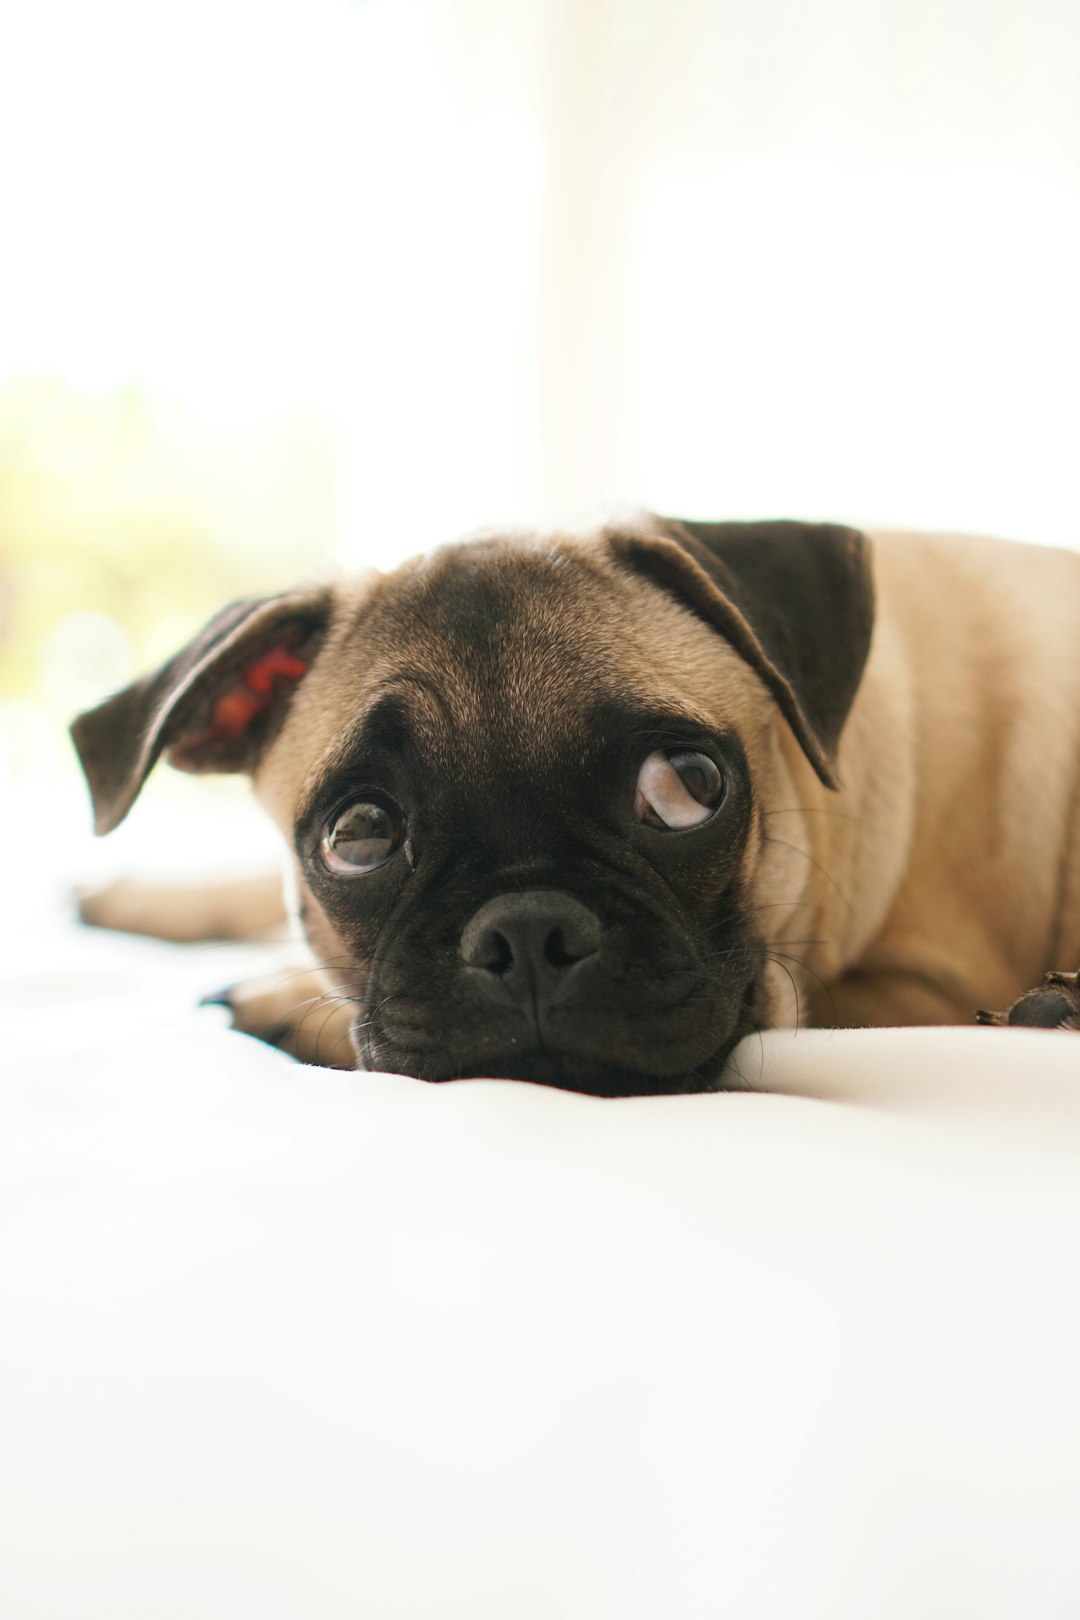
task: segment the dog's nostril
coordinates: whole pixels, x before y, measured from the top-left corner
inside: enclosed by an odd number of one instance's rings
[[[491,929],[483,940],[483,950],[477,964],[493,974],[501,976],[508,972],[513,965],[514,955],[509,939],[497,930]]]
[[[515,984],[522,995],[535,983],[565,982],[571,968],[601,950],[602,927],[596,914],[569,895],[551,891],[527,891],[496,897],[485,904],[463,929],[459,946],[460,955],[469,968],[480,970],[490,989],[500,980],[504,989],[512,990]]]
[[[544,953],[547,960],[552,966],[559,969],[571,966],[592,952],[588,949],[572,950],[569,946],[562,927],[557,927],[548,934],[544,947]]]
[[[508,972],[514,965],[515,951],[510,939],[499,930],[490,929],[482,936],[473,955],[473,964],[499,976]],[[587,945],[575,950],[569,947],[567,938],[562,928],[556,927],[549,932],[543,944],[543,953],[548,963],[557,969],[569,967],[591,952]]]

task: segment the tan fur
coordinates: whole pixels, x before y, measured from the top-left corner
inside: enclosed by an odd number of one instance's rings
[[[647,698],[667,696],[711,725],[734,725],[744,745],[761,816],[743,859],[772,959],[768,971],[771,1021],[852,1024],[969,1022],[979,1006],[1005,1006],[1050,969],[1080,962],[1080,559],[1071,554],[972,537],[872,534],[877,609],[871,653],[839,750],[840,792],[824,788],[757,675],[698,616],[650,583],[619,568],[594,541],[569,535],[556,541],[545,565],[551,578],[507,667],[502,728],[519,716],[534,770],[544,770],[545,734],[537,709],[566,737],[586,697],[609,686]],[[254,778],[258,797],[289,838],[298,809],[316,781],[346,752],[367,707],[388,685],[402,682],[401,640],[381,626],[380,610],[402,576],[423,589],[427,563],[421,558],[401,574],[339,587],[326,651],[301,685]],[[428,753],[467,771],[470,752],[487,747],[492,719],[480,703],[467,667],[446,669],[416,629],[407,646],[410,711]],[[310,938],[330,971],[345,951],[297,875]],[[560,600],[558,570],[572,561],[595,576],[595,612],[588,587]],[[582,662],[568,671],[550,655],[569,630]],[[263,1027],[284,1017],[281,998],[272,995],[259,1014]],[[308,1058],[329,1041],[325,1032],[295,1049]]]
[[[845,1024],[968,1022],[980,1005],[1006,1005],[1059,961],[1070,963],[1080,957],[1080,910],[1063,881],[1075,882],[1072,852],[1080,832],[1076,800],[1080,741],[1080,558],[1068,553],[966,536],[874,535],[878,609],[871,655],[841,746],[842,791],[828,808],[851,817],[850,827],[828,814],[807,819],[808,848],[846,897],[821,889],[820,919],[831,937],[845,941],[832,963],[837,981],[814,1000],[815,1020]]]
[[[249,878],[202,885],[178,884],[148,884],[125,876],[99,888],[86,888],[77,894],[80,918],[88,924],[184,944],[215,940],[246,940],[279,935],[287,924],[280,877],[274,874],[257,874]]]

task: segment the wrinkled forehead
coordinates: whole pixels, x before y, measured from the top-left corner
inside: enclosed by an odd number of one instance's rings
[[[350,638],[372,692],[396,689],[409,711],[418,741],[435,761],[445,748],[486,747],[494,734],[513,733],[521,746],[542,749],[554,730],[553,713],[560,716],[563,731],[580,726],[590,689],[610,682],[618,662],[620,634],[609,590],[558,552],[547,548],[501,547],[495,544],[450,549],[429,559],[395,589],[385,589]]]
[[[527,773],[551,770],[596,743],[597,716],[676,712],[704,727],[743,726],[759,695],[754,677],[718,634],[665,592],[574,542],[494,543],[447,548],[384,579],[359,602],[344,602],[313,670],[298,693],[285,732],[304,741],[304,776],[292,785],[292,808],[312,796],[320,782],[366,749],[403,736],[432,769],[452,774],[510,754]]]

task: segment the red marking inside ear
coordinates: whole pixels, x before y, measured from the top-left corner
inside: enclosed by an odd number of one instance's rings
[[[266,711],[272,703],[275,685],[283,681],[298,682],[310,666],[284,646],[274,646],[241,672],[241,682],[219,696],[212,711],[210,733],[234,739],[240,737],[256,717]]]
[[[245,679],[248,686],[254,693],[269,694],[274,678],[280,676],[292,681],[297,681],[306,673],[308,665],[283,646],[272,648],[246,669]]]

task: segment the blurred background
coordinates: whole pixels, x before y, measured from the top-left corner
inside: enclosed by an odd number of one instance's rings
[[[1063,546],[1080,544],[1076,469],[1080,359],[1080,7],[1064,0],[514,0],[96,0],[34,0],[0,22],[0,789],[50,781],[82,829],[88,817],[63,728],[71,714],[165,655],[226,599],[360,563],[382,565],[479,525],[552,521],[609,506],[643,505],[700,516],[787,515],[992,531]],[[165,771],[158,795],[205,791]]]

